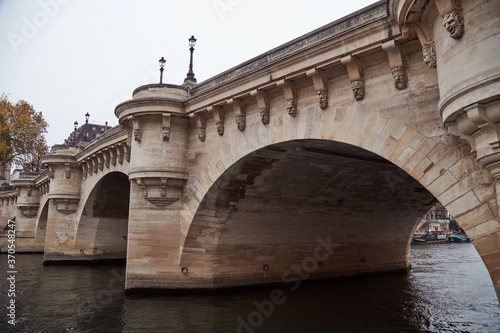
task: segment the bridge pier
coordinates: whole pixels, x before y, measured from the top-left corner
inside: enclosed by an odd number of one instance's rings
[[[40,200],[40,191],[35,185],[35,180],[40,174],[36,172],[21,172],[15,174],[10,183],[16,188],[18,193],[16,205],[17,205],[16,220],[15,226],[16,228],[16,246],[17,252],[43,252],[45,239],[39,235],[37,238],[36,231]]]
[[[439,110],[445,126],[450,133],[459,137],[471,147],[471,151],[477,162],[486,171],[484,189],[475,188],[475,197],[471,197],[468,204],[478,199],[482,201],[486,193],[491,193],[492,201],[489,208],[494,212],[488,219],[478,218],[481,206],[463,214],[477,217],[472,221],[466,216],[455,216],[469,235],[490,273],[499,299],[500,299],[500,218],[498,209],[500,208],[500,132],[499,128],[500,116],[500,64],[498,60],[498,50],[500,50],[500,17],[490,13],[500,13],[500,1],[480,1],[466,0],[455,2],[435,0],[440,15],[433,23],[433,32],[436,48],[437,73],[440,93]]]
[[[71,147],[65,150],[60,150],[55,154],[47,155],[42,158],[43,165],[48,169],[48,173],[50,180],[50,189],[48,193],[49,206],[48,209],[46,235],[44,257],[44,263],[77,260],[82,260],[82,253],[74,247],[77,227],[81,210],[79,211],[80,194],[82,178],[82,174],[81,167],[76,164],[75,156],[79,149]]]
[[[131,187],[128,240],[126,289],[149,288],[162,288],[169,281],[178,279],[181,275],[180,262],[182,193],[184,184],[188,176],[187,154],[188,150],[189,120],[180,111],[183,107],[178,99],[187,97],[187,89],[180,86],[158,84],[141,87],[134,91],[132,100],[120,104],[115,111],[121,126],[127,129],[130,154],[129,176]]]

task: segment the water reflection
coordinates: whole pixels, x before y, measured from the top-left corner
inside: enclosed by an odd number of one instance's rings
[[[14,331],[4,315],[0,321],[0,332],[288,332],[498,332],[500,328],[500,308],[490,279],[482,262],[471,244],[441,244],[413,247],[413,269],[409,274],[386,275],[303,284],[295,291],[290,291],[290,285],[216,295],[180,296],[123,296],[124,266],[42,266],[42,255],[19,255],[17,288],[19,292],[16,298],[18,317]],[[2,290],[2,305],[7,303],[6,293]],[[0,278],[5,281],[5,268]],[[2,255],[0,260],[4,261],[6,257]]]

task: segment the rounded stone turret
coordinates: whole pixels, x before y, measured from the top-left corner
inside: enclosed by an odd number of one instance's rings
[[[145,199],[158,206],[166,206],[180,199],[181,188],[187,178],[187,167],[188,133],[189,127],[188,118],[184,113],[183,102],[187,97],[187,88],[180,86],[165,84],[152,84],[138,87],[133,94],[133,99],[124,102],[116,107],[115,112],[121,126],[127,129],[128,135],[128,144],[131,150],[130,157],[129,178],[137,183],[143,190]]]
[[[48,197],[55,206],[56,210],[64,214],[69,214],[74,213],[77,209],[78,203],[80,199],[80,193],[82,177],[82,172],[81,167],[77,165],[75,157],[79,150],[70,148],[66,150],[60,150],[55,154],[46,155],[42,157],[42,163],[48,171],[48,175],[50,179],[50,190],[48,194]]]

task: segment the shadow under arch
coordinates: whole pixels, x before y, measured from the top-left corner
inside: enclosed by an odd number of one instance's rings
[[[410,263],[409,246],[412,234],[419,220],[436,201],[435,197],[416,180],[391,162],[363,148],[340,142],[317,139],[299,139],[266,146],[243,157],[222,173],[206,193],[191,223],[182,252],[181,266],[189,267],[191,281],[201,280],[208,274],[213,276],[214,286],[224,286],[289,281],[296,279],[329,277],[362,273],[401,270],[406,270]]]
[[[127,253],[127,245],[128,223],[130,191],[130,183],[127,175],[121,172],[110,172],[101,178],[94,187],[88,197],[82,212],[75,240],[75,249],[78,249],[83,258],[91,260],[125,260]]]

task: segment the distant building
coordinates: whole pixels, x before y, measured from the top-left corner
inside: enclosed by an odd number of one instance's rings
[[[87,122],[81,126],[77,128],[76,133],[72,132],[65,141],[65,143],[70,145],[74,144],[79,145],[85,145],[89,142],[97,138],[105,133],[113,127],[109,126],[107,121],[104,125],[97,124],[93,124]]]

